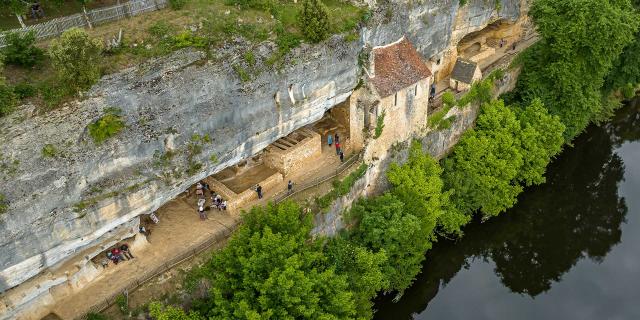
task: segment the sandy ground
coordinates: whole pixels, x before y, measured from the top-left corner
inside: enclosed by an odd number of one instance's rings
[[[62,297],[58,296],[52,311],[63,319],[73,319],[88,312],[92,306],[103,303],[117,292],[121,292],[146,276],[163,270],[165,263],[189,250],[192,250],[211,238],[227,239],[240,222],[240,211],[225,211],[211,210],[207,211],[207,220],[200,220],[197,211],[195,193],[188,195],[184,194],[166,204],[156,212],[160,223],[150,225],[151,233],[148,238],[148,244],[143,248],[132,252],[135,258],[115,265],[111,263],[99,276],[84,287],[73,294]],[[255,199],[245,205],[242,209],[247,209],[255,205],[264,205],[286,191],[288,179],[297,184],[303,184],[325,175],[338,167],[341,164],[334,147],[329,147],[326,143],[326,138],[324,134],[321,157],[307,160],[303,169],[286,176],[283,182],[276,189],[264,190],[264,199]],[[167,286],[161,285],[145,293],[141,291],[142,297],[137,299],[144,302],[146,298],[157,298],[157,294],[168,288],[175,288],[176,283],[171,283],[172,270],[154,279],[156,283],[170,282]],[[329,130],[340,130],[342,140],[347,136],[344,129],[337,126],[329,126]],[[346,150],[345,159],[350,155],[350,150]]]

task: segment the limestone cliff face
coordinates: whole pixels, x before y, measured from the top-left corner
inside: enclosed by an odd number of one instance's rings
[[[376,14],[369,26],[363,30],[359,41],[346,42],[338,35],[318,45],[303,45],[288,56],[286,66],[280,70],[267,69],[243,83],[232,66],[243,63],[240,49],[246,46],[240,42],[215,51],[209,60],[203,52],[188,50],[177,52],[171,56],[105,77],[80,100],[45,114],[31,114],[27,105],[22,111],[0,121],[0,194],[4,194],[9,202],[9,211],[0,217],[0,292],[13,287],[88,247],[103,242],[107,232],[143,214],[151,212],[199,180],[258,152],[274,141],[300,127],[319,120],[325,111],[348,98],[358,82],[360,71],[358,56],[365,43],[371,46],[384,45],[406,35],[426,59],[440,55],[467,33],[479,30],[499,18],[514,20],[520,16],[524,0],[502,0],[499,13],[493,1],[473,0],[460,9],[457,0],[426,0],[374,4]],[[105,113],[106,108],[119,108],[127,127],[116,137],[97,146],[89,137],[87,126]],[[54,158],[43,157],[41,151],[45,144],[53,144],[61,152]],[[273,49],[273,44],[265,43],[257,49],[258,60],[266,59]],[[210,136],[212,142],[192,141],[193,134]],[[189,143],[201,144],[203,152],[190,154]]]

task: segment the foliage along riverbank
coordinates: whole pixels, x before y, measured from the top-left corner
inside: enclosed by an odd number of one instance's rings
[[[337,238],[310,238],[311,216],[303,214],[299,206],[292,202],[253,209],[244,216],[245,222],[224,249],[214,255],[206,264],[190,273],[186,285],[188,290],[206,292],[190,302],[189,314],[176,307],[152,303],[148,309],[155,319],[282,319],[305,318],[324,319],[371,318],[373,312],[370,299],[380,292],[403,292],[418,274],[425,253],[438,238],[462,236],[462,227],[477,213],[486,219],[499,214],[515,204],[517,195],[527,186],[543,183],[545,168],[556,154],[591,122],[605,120],[620,103],[610,98],[610,92],[636,85],[640,76],[639,69],[624,65],[640,56],[640,51],[632,49],[638,45],[638,13],[628,0],[537,0],[530,11],[543,40],[523,55],[520,62],[523,68],[516,90],[500,100],[480,99],[482,105],[476,128],[465,133],[448,158],[439,163],[424,153],[417,143],[412,144],[408,162],[391,166],[386,176],[393,187],[383,195],[358,201],[348,213],[351,228]]]

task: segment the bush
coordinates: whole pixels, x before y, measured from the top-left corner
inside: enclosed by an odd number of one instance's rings
[[[42,50],[34,45],[36,38],[34,30],[25,33],[13,32],[9,33],[4,37],[7,45],[2,51],[5,56],[5,62],[11,64],[28,67],[35,65],[42,61],[44,55]]]
[[[12,88],[0,79],[0,117],[7,115],[13,111],[18,101],[17,97]]]
[[[442,102],[443,102],[445,106],[450,107],[455,106],[456,102],[455,95],[450,91],[448,91],[444,93],[442,97]]]
[[[205,48],[207,45],[207,41],[205,38],[193,35],[190,31],[185,31],[180,33],[173,37],[173,42],[172,44],[175,49],[185,48],[188,47]]]
[[[49,49],[49,54],[52,60],[52,64],[57,71],[61,79],[69,86],[76,90],[88,89],[92,85],[99,79],[101,54],[103,48],[100,40],[96,39],[91,39],[84,29],[73,28],[64,32],[59,40],[53,40]]]
[[[384,125],[385,112],[384,111],[377,117],[376,122],[375,132],[373,138],[376,139],[380,137],[383,131]]]
[[[58,151],[56,147],[52,144],[47,144],[42,148],[41,152],[43,157],[47,158],[51,158],[55,157],[58,153]]]
[[[23,99],[34,96],[35,95],[37,91],[35,87],[28,83],[22,82],[14,86],[13,90],[16,95],[18,99]]]
[[[118,307],[119,310],[124,314],[128,313],[129,309],[128,304],[127,297],[124,296],[124,294],[121,294],[117,296],[115,302]]]
[[[302,10],[298,16],[298,21],[301,31],[309,41],[316,43],[326,39],[329,33],[329,22],[328,11],[325,5],[319,0],[304,0]]]
[[[0,216],[8,211],[8,204],[6,200],[4,195],[2,194],[0,194]]]
[[[96,313],[91,313],[87,314],[87,320],[107,320],[110,319],[106,316],[102,314]]]
[[[88,126],[89,133],[95,143],[99,145],[109,138],[114,136],[120,132],[125,126],[125,124],[120,115],[120,110],[115,108],[110,108],[106,110],[106,114]]]
[[[188,0],[169,0],[170,7],[174,10],[177,10],[181,9],[186,5],[187,1]]]

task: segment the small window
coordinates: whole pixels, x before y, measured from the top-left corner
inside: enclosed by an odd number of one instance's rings
[[[397,102],[398,94],[396,91],[394,98],[394,106],[397,106]]]
[[[441,61],[441,59],[437,59],[436,64],[439,65],[440,65]]]
[[[414,89],[414,96],[417,97],[418,93],[418,85],[416,85]]]

